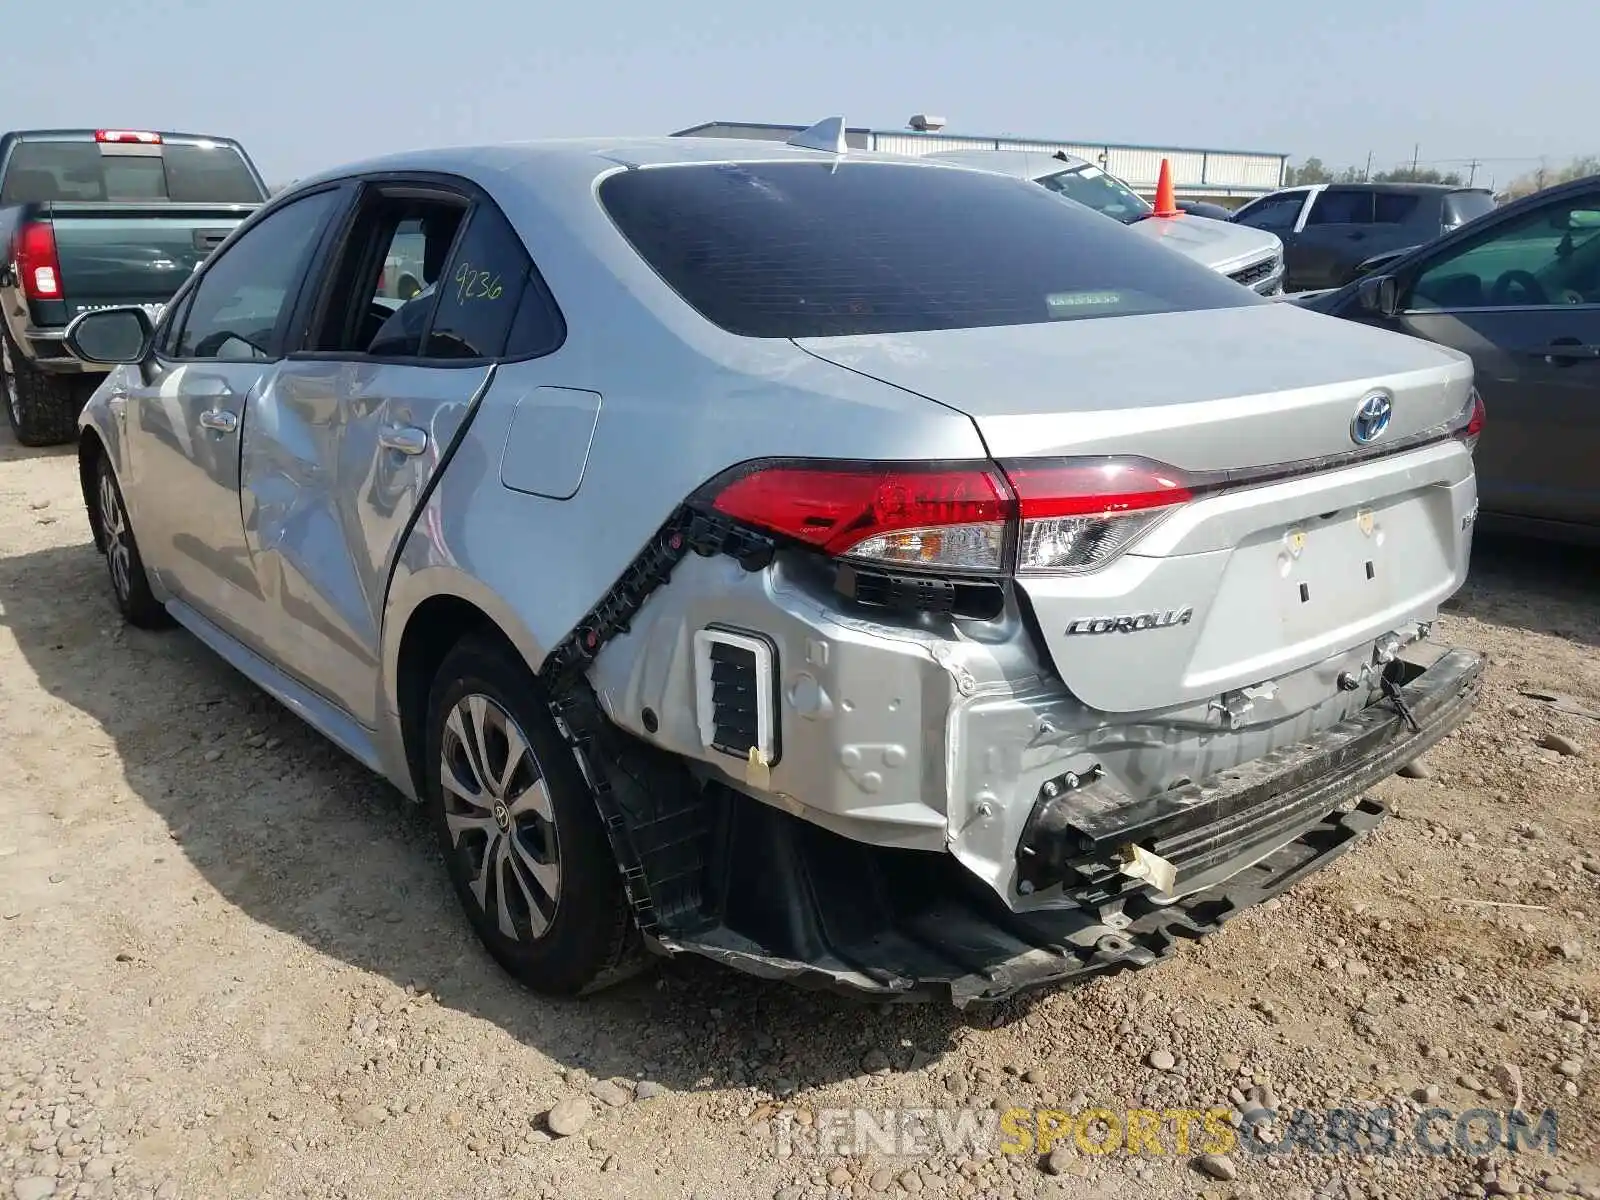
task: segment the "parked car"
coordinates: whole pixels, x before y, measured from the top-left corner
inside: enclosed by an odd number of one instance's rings
[[[81,405],[101,378],[63,349],[62,334],[72,318],[88,310],[137,303],[155,315],[200,262],[267,196],[265,185],[240,146],[231,140],[183,134],[120,130],[15,131],[0,137],[0,380],[13,433],[23,445],[36,446],[72,441]]]
[[[1343,853],[1384,815],[1362,792],[1457,726],[1476,698],[1481,659],[1430,641],[1434,613],[1468,569],[1479,409],[1464,356],[1265,300],[1130,230],[1013,177],[845,149],[835,119],[782,144],[688,137],[571,141],[408,153],[332,171],[280,194],[203,267],[155,325],[139,307],[83,314],[67,335],[74,354],[115,368],[82,414],[84,497],[122,614],[141,627],[175,620],[340,746],[428,807],[459,901],[489,952],[534,988],[590,991],[636,968],[639,948],[700,955],[759,975],[896,998],[931,990],[964,1005],[1048,982],[1147,963]],[[378,264],[408,221],[420,222],[430,291],[395,309],[373,301]]]
[[[1483,517],[1496,526],[1565,540],[1600,544],[1600,323],[1600,175],[1546,190],[1511,204],[1341,290],[1306,299],[1306,308],[1430,340],[1470,355],[1476,367],[1477,386],[1496,415],[1496,432],[1478,448],[1478,471]]]
[[[1282,292],[1283,246],[1275,234],[1255,232],[1241,237],[1242,230],[1204,216],[1185,214],[1181,219],[1155,220],[1155,208],[1120,180],[1087,161],[1059,151],[1052,155],[1019,151],[971,150],[943,152],[925,156],[928,160],[999,172],[1035,182],[1052,192],[1102,213],[1262,294],[1272,296]]]
[[[1286,288],[1289,292],[1340,287],[1358,275],[1368,260],[1429,242],[1494,209],[1493,193],[1487,189],[1416,183],[1359,183],[1315,185],[1284,189],[1242,206],[1231,218],[1236,223],[1276,234],[1283,241],[1286,263]]]

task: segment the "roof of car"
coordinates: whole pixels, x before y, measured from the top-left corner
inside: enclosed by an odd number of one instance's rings
[[[1364,190],[1383,193],[1427,194],[1469,191],[1490,192],[1489,188],[1473,187],[1457,184],[1400,181],[1333,182],[1326,186],[1352,190]]]
[[[560,164],[571,168],[591,164],[596,175],[614,168],[721,162],[833,160],[836,154],[767,140],[655,136],[639,137],[552,139],[408,151],[341,165],[298,181],[295,188],[354,175],[384,172],[423,171],[476,175],[488,172],[516,174],[529,167]],[[848,161],[870,161],[905,164],[918,161],[899,155],[853,150],[844,156]]]

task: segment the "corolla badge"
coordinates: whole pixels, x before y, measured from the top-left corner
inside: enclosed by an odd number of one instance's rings
[[[1374,441],[1386,431],[1392,418],[1393,408],[1391,398],[1385,392],[1372,392],[1365,396],[1358,406],[1350,428],[1350,436],[1357,445],[1366,445]]]

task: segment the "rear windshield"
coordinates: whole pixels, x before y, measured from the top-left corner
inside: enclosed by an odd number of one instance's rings
[[[260,203],[265,197],[241,153],[234,146],[164,144],[155,155],[142,146],[137,154],[113,149],[103,152],[99,143],[84,141],[22,141],[15,146],[0,183],[0,203],[31,203],[51,201],[169,201],[181,203]]]
[[[1445,197],[1445,222],[1453,224],[1462,224],[1493,211],[1495,206],[1492,194],[1484,192],[1459,192],[1450,194]]]
[[[673,166],[618,172],[602,182],[598,196],[616,225],[646,262],[690,305],[716,325],[741,336],[772,338],[868,334],[996,326],[1262,304],[1254,292],[1034,184],[997,174],[911,164],[783,162]]]

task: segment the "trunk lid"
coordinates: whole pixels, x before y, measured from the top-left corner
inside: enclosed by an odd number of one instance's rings
[[[1121,454],[1154,460],[1223,483],[1174,508],[1111,562],[1082,574],[1018,576],[1055,669],[1083,703],[1105,711],[1132,713],[1192,704],[1274,679],[1430,615],[1464,580],[1476,497],[1469,450],[1452,439],[1352,462],[1348,457],[1449,425],[1470,401],[1471,360],[1428,343],[1278,304],[1262,303],[1234,309],[898,335],[801,340],[802,347],[830,362],[915,392],[971,416],[996,460]],[[1351,435],[1357,408],[1378,389],[1393,399],[1390,426],[1364,448]],[[1292,464],[1268,482],[1254,482],[1251,473]]]

